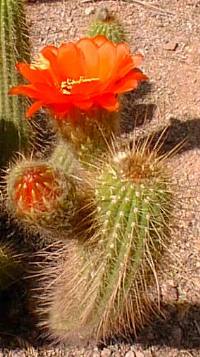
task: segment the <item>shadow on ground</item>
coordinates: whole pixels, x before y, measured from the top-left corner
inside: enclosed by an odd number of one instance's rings
[[[181,305],[163,305],[162,309],[166,317],[153,320],[151,324],[145,327],[135,340],[134,336],[129,336],[126,340],[118,339],[117,337],[111,341],[108,341],[108,344],[116,344],[124,342],[133,344],[134,343],[139,343],[146,348],[157,345],[158,346],[165,346],[181,349],[200,349],[200,306],[185,303]],[[11,312],[11,297],[8,292],[0,296],[0,301],[2,313],[1,312],[0,331],[0,344],[1,348],[12,349],[22,348],[22,343],[33,345],[35,348],[45,346],[47,346],[47,341],[42,341],[35,336],[39,335],[35,326],[30,326],[30,322],[27,324],[26,312],[23,308],[19,309],[19,304],[16,311]],[[16,297],[15,293],[12,297],[13,301]],[[15,313],[20,311],[20,317]],[[106,345],[101,345],[98,347],[102,348]],[[19,302],[19,295],[16,300]],[[21,301],[23,304],[23,295]],[[33,332],[30,334],[30,329]]]
[[[138,338],[138,342],[139,342],[146,347],[153,345],[174,347],[180,349],[200,349],[200,305],[193,305],[186,303],[174,305],[167,305],[163,304],[163,310],[165,314],[166,318],[161,318],[154,321],[150,326],[146,327],[143,331]]]
[[[176,147],[178,151],[174,150],[179,154],[191,150],[200,148],[200,118],[188,119],[187,121],[183,121],[175,118],[171,118],[169,125],[157,131],[155,131],[145,136],[139,138],[137,141],[138,145],[147,142],[149,143],[149,148],[152,149],[157,148],[159,154],[166,154],[172,152]]]
[[[128,133],[132,131],[137,127],[149,123],[153,119],[156,109],[156,105],[152,103],[144,104],[146,103],[137,103],[137,100],[144,98],[151,92],[152,86],[151,82],[145,82],[135,90],[131,92],[127,93],[122,96],[122,102],[121,123],[121,127],[122,133]]]
[[[137,142],[141,144],[148,141],[151,149],[157,146],[159,146],[159,154],[169,153],[177,147],[180,146],[176,153],[180,153],[186,151],[200,148],[200,118],[177,118],[171,117],[168,125],[161,128],[161,129],[151,132],[145,136],[140,137]],[[135,129],[151,122],[155,116],[157,107],[154,103],[137,103],[137,99],[145,98],[152,90],[152,84],[148,82],[144,82],[138,89],[124,95],[122,101],[123,110],[121,114],[121,128],[122,134],[131,134]]]
[[[125,339],[120,339],[116,338],[112,339],[111,344],[117,344],[125,342],[126,343],[133,344],[135,343],[140,344],[146,349],[152,346],[162,347],[166,347],[175,348],[180,350],[184,349],[189,350],[195,349],[196,350],[200,348],[200,305],[193,305],[186,302],[182,304],[161,304],[162,317],[158,317],[152,320],[152,322],[145,327],[143,329],[138,335],[137,338],[131,335]],[[106,347],[105,345],[101,345],[100,348]],[[108,340],[108,345],[110,342]]]

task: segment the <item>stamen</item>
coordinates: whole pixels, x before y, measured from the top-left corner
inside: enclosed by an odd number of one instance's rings
[[[67,79],[67,81],[62,81],[61,84],[61,92],[64,94],[70,95],[72,90],[73,86],[78,84],[90,82],[97,81],[100,79],[98,78],[84,78],[83,76],[79,76],[81,77],[77,80],[71,79]]]

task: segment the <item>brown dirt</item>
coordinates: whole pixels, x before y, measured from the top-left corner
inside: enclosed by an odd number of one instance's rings
[[[104,348],[90,347],[84,349],[61,347],[54,349],[49,347],[38,349],[32,347],[11,351],[4,349],[3,356],[42,356],[97,356],[107,357],[111,356],[144,357],[179,357],[200,356],[200,213],[199,209],[200,197],[200,97],[199,93],[200,73],[200,1],[195,0],[109,1],[75,1],[71,0],[49,1],[31,1],[27,6],[28,21],[30,26],[34,54],[45,44],[54,43],[75,39],[84,34],[91,16],[86,15],[85,10],[92,6],[95,10],[103,5],[109,9],[115,11],[127,30],[129,42],[133,52],[140,51],[145,55],[143,70],[149,76],[150,80],[134,93],[127,95],[125,100],[127,105],[123,114],[126,128],[134,129],[144,136],[153,130],[157,135],[164,126],[169,125],[168,134],[165,140],[165,151],[168,151],[183,139],[188,138],[184,148],[170,160],[174,175],[183,188],[180,214],[171,248],[171,261],[170,270],[168,266],[160,284],[162,303],[166,318],[156,320],[141,333],[136,340],[129,344],[117,343]]]

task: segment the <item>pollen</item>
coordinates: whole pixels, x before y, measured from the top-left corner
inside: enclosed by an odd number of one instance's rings
[[[71,79],[67,79],[67,81],[62,81],[60,87],[62,94],[70,95],[71,93],[71,91],[74,85],[77,85],[83,83],[89,83],[94,81],[98,81],[100,79],[98,78],[84,78],[83,76],[79,76],[81,77],[77,80]]]

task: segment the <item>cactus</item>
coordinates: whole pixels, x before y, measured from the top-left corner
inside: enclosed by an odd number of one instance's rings
[[[25,23],[24,4],[24,0],[1,0],[0,9],[0,30],[1,34],[0,41],[0,110],[0,139],[1,165],[5,165],[7,161],[13,153],[26,148],[29,135],[29,127],[24,118],[26,104],[26,100],[21,98],[13,97],[8,96],[8,92],[11,86],[17,85],[19,82],[19,78],[15,68],[16,63],[20,61],[29,61],[29,41],[27,28]]]
[[[149,297],[149,293],[157,282],[157,270],[162,264],[162,255],[168,244],[170,223],[173,201],[169,176],[163,160],[144,146],[137,149],[124,148],[120,151],[117,144],[113,143],[113,138],[119,134],[120,124],[117,112],[119,107],[118,95],[137,87],[138,83],[148,78],[137,68],[143,56],[137,55],[132,59],[127,45],[120,44],[118,53],[113,43],[106,44],[106,37],[116,44],[126,40],[122,27],[106,9],[100,9],[96,20],[89,30],[89,35],[96,39],[84,39],[76,45],[68,44],[60,49],[49,45],[45,55],[62,58],[62,64],[70,63],[68,55],[73,52],[81,67],[70,76],[52,71],[52,62],[43,56],[44,63],[31,64],[27,69],[43,71],[48,68],[45,86],[49,96],[42,98],[40,83],[38,87],[34,79],[35,71],[32,77],[35,88],[35,102],[29,111],[28,115],[43,105],[55,114],[55,125],[62,138],[48,159],[22,159],[9,169],[6,178],[6,203],[8,211],[29,231],[43,233],[49,238],[60,239],[71,238],[65,246],[68,252],[58,259],[62,269],[56,271],[56,276],[44,291],[45,296],[40,296],[45,303],[46,323],[54,336],[63,339],[70,339],[75,336],[86,340],[94,339],[99,342],[116,335],[127,336],[128,332],[136,334],[137,330],[146,322],[156,307]],[[21,149],[28,136],[23,119],[24,109],[24,102],[15,98],[7,98],[7,89],[17,84],[17,75],[12,74],[15,62],[20,60],[18,54],[15,50],[14,42],[24,51],[25,45],[19,18],[14,21],[14,16],[22,16],[17,6],[24,6],[20,0],[13,9],[14,0],[2,0],[0,17],[2,25],[1,49],[3,61],[0,75],[3,83],[1,95],[2,109],[0,118],[9,136],[3,135],[7,143],[18,141],[15,151]],[[21,87],[15,86],[10,94],[29,94],[29,85]],[[93,56],[88,55],[88,44],[97,58],[96,64],[90,61]],[[14,131],[8,131],[9,125],[15,128],[17,135],[14,139]],[[111,53],[107,71],[106,63],[107,54]],[[50,73],[54,75],[50,85],[48,77]],[[82,62],[88,67],[82,73]],[[85,50],[81,52],[78,46]],[[49,274],[48,268],[45,274]]]
[[[20,256],[15,254],[14,255],[14,250],[7,244],[1,242],[0,245],[0,292],[4,290],[9,287],[12,283],[14,283],[19,276],[21,272]]]
[[[97,209],[94,236],[83,242],[78,241],[70,243],[66,263],[58,280],[57,278],[54,287],[50,289],[47,324],[54,335],[63,339],[69,339],[79,335],[79,339],[95,339],[99,342],[115,335],[127,335],[128,331],[135,333],[148,320],[150,313],[156,308],[150,300],[149,293],[155,282],[157,283],[157,264],[161,265],[161,260],[164,249],[167,245],[169,236],[169,225],[173,203],[173,196],[170,190],[170,179],[164,168],[165,163],[153,153],[149,153],[142,149],[134,151],[126,150],[115,154],[101,169],[94,185],[96,194],[95,200],[97,205]]]
[[[115,43],[118,43],[126,41],[126,38],[124,30],[122,26],[119,21],[114,18],[109,12],[107,8],[103,7],[99,9],[95,20],[92,22],[88,31],[88,36],[93,37],[97,36],[98,35],[103,35],[107,37],[110,40]]]
[[[71,143],[71,149],[69,149],[68,154],[72,149],[75,156],[83,163],[88,167],[88,163],[90,164],[91,161],[96,161],[97,157],[99,157],[106,152],[111,144],[113,137],[119,135],[120,131],[120,122],[119,113],[106,112],[105,110],[99,109],[97,110],[93,110],[90,114],[90,116],[86,114],[80,113],[78,125],[65,121],[58,121],[55,125],[56,128],[60,133],[66,146],[66,142]]]
[[[36,232],[41,232],[44,230],[52,233],[54,238],[59,239],[74,236],[75,231],[77,236],[79,231],[81,232],[88,228],[88,223],[83,214],[89,215],[90,209],[89,189],[84,178],[84,173],[80,166],[73,156],[69,146],[61,141],[55,148],[51,156],[48,161],[41,160],[23,159],[12,167],[8,172],[6,179],[6,186],[7,206],[8,210],[16,219],[24,224],[24,228]],[[77,177],[79,172],[80,178]],[[84,216],[83,220],[80,219]]]

